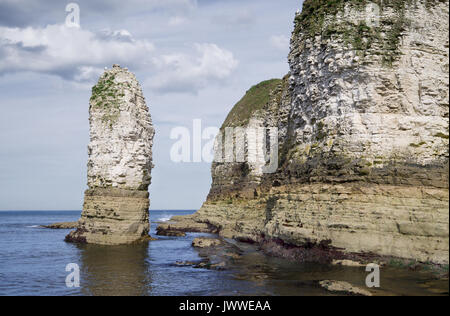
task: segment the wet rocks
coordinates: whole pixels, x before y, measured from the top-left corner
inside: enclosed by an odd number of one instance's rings
[[[350,260],[333,260],[332,264],[335,265],[339,265],[349,267],[363,267],[364,265],[358,262]]]
[[[197,238],[193,240],[192,245],[193,247],[200,248],[207,248],[216,247],[222,245],[223,243],[221,240],[212,238],[205,238],[201,237],[203,238]]]
[[[347,294],[361,296],[372,296],[372,293],[367,290],[357,287],[354,286],[347,282],[341,281],[328,280],[324,280],[319,282],[320,286],[329,291],[332,292],[343,294]]]
[[[194,266],[199,264],[199,262],[189,261],[179,261],[175,262],[175,265],[178,266]]]
[[[210,259],[206,258],[205,260],[199,261],[193,262],[195,261],[177,261],[174,265],[181,267],[192,267],[195,269],[204,269],[211,270],[222,271],[226,269],[226,262],[222,261],[217,263],[212,263]]]
[[[50,229],[72,229],[77,228],[78,224],[78,222],[62,222],[60,223],[55,223],[48,225],[43,225],[39,227]]]
[[[181,232],[186,232],[209,233],[217,233],[218,231],[216,227],[206,222],[201,222],[194,220],[189,216],[173,216],[171,220],[167,222],[159,223],[157,228],[157,232],[163,234],[170,232],[168,231]]]
[[[186,233],[181,231],[174,230],[168,229],[166,230],[162,229],[158,229],[157,231],[157,235],[159,236],[176,237],[182,237],[186,236]]]
[[[220,271],[226,270],[226,263],[224,262],[217,263],[213,264],[209,261],[203,261],[205,262],[200,262],[200,263],[194,266],[194,268],[199,269],[204,269]]]

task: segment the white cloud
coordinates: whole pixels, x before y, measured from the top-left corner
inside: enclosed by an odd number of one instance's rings
[[[103,67],[116,63],[121,63],[129,65],[144,64],[149,63],[154,47],[152,43],[144,40],[134,40],[129,32],[125,30],[112,32],[107,30],[96,34],[90,31],[77,28],[68,28],[62,25],[49,25],[44,28],[12,28],[0,27],[0,75],[9,72],[28,71],[52,74],[58,75],[66,79],[79,81],[88,80],[96,77]]]
[[[287,36],[283,35],[277,35],[279,36],[273,35],[275,36],[271,36],[270,41],[271,46],[279,50],[283,50],[284,51],[289,49],[290,41],[290,40]]]
[[[155,58],[154,62],[159,71],[159,75],[150,80],[149,86],[161,92],[190,92],[194,93],[212,83],[216,83],[221,82],[231,75],[232,71],[237,67],[238,61],[234,58],[233,53],[214,44],[194,44],[197,56],[192,56],[185,54],[175,54],[165,55]]]
[[[113,31],[106,29],[96,33],[80,28],[68,28],[62,25],[50,25],[44,28],[12,28],[0,27],[0,75],[6,73],[28,71],[56,75],[68,80],[83,83],[92,83],[102,72],[104,67],[116,63],[121,64],[136,70],[147,71],[152,77],[145,80],[150,83],[150,87],[160,92],[184,92],[195,93],[209,84],[225,80],[236,67],[238,63],[231,52],[221,48],[214,44],[194,44],[195,51],[191,53],[176,53],[158,56],[153,44],[145,40],[137,40],[126,30]]]
[[[168,24],[170,26],[178,26],[186,23],[188,19],[182,16],[174,16],[169,19]]]
[[[103,71],[104,70],[98,67],[86,66],[81,66],[79,67],[78,67],[75,75],[74,76],[74,80],[78,82],[83,82],[90,81],[94,80],[100,76]]]

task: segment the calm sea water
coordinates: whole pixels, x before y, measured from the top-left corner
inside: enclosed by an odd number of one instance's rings
[[[56,222],[76,221],[79,217],[81,212],[16,212],[0,212],[0,295],[330,295],[326,291],[317,286],[317,281],[327,279],[348,281],[358,286],[363,286],[366,275],[363,269],[338,267],[313,264],[298,264],[275,258],[266,257],[251,246],[244,244],[237,244],[243,253],[242,257],[224,271],[196,269],[191,266],[179,266],[174,263],[181,261],[195,261],[201,259],[198,252],[191,245],[193,239],[206,234],[189,234],[185,237],[162,237],[145,245],[108,247],[88,245],[76,245],[63,242],[68,230],[50,230],[37,227]],[[420,295],[448,293],[448,281],[434,281],[430,275],[414,273],[403,270],[388,269],[382,272],[382,288],[386,293],[400,295]],[[67,288],[65,282],[68,273],[65,269],[68,263],[76,263],[81,267],[81,288]],[[192,211],[150,211],[152,234],[155,235],[156,221],[168,220],[171,216],[192,214]]]

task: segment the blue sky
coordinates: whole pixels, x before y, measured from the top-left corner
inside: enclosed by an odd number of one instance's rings
[[[68,28],[64,26],[66,16],[65,7],[71,1],[43,0],[0,0],[0,210],[81,210],[86,182],[87,147],[89,139],[88,108],[91,88],[104,68],[118,63],[134,72],[141,83],[156,129],[153,177],[150,189],[151,209],[198,209],[205,200],[211,183],[210,165],[206,163],[175,163],[170,160],[170,149],[175,141],[170,138],[170,130],[181,125],[192,129],[193,119],[201,119],[204,127],[221,125],[231,108],[253,84],[272,78],[280,78],[288,72],[287,57],[295,13],[302,5],[300,0],[148,0],[127,0],[73,1],[80,6],[80,28]]]

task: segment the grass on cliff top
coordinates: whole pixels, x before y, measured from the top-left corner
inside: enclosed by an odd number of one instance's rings
[[[345,5],[351,5],[360,9],[365,9],[365,6],[371,3],[375,3],[383,10],[384,7],[391,7],[397,12],[404,11],[405,6],[418,4],[416,2],[423,2],[428,9],[432,8],[436,3],[447,3],[449,0],[305,0],[303,6],[301,14],[296,17],[296,31],[299,31],[299,28],[307,29],[310,33],[310,35],[317,35],[323,24],[326,15],[332,16],[343,10]]]
[[[90,99],[90,103],[93,108],[103,111],[102,121],[106,124],[108,124],[111,129],[119,117],[120,111],[120,105],[121,99],[124,95],[123,90],[120,84],[115,83],[115,74],[106,73],[92,89],[92,95]]]
[[[359,53],[364,56],[366,51],[371,48],[372,44],[377,43],[381,46],[381,52],[383,64],[389,66],[400,57],[399,45],[405,30],[408,26],[410,21],[406,17],[406,8],[421,2],[429,9],[438,3],[448,3],[448,0],[305,0],[301,14],[297,15],[295,21],[295,34],[303,33],[305,36],[314,37],[320,35],[325,39],[335,35],[339,35]],[[382,11],[386,8],[391,8],[395,14],[392,18],[388,19],[382,17],[380,21],[382,27],[368,27],[363,20],[355,24],[348,21],[344,23],[337,23],[333,20],[339,12],[343,12],[346,5],[353,7],[360,11],[364,11],[369,3],[374,3],[378,5]],[[324,22],[328,19],[328,23]]]
[[[283,81],[280,79],[272,79],[270,80],[264,81],[254,86],[246,92],[245,96],[235,105],[227,117],[222,127],[222,128],[229,127],[233,127],[244,126],[249,123],[249,121],[253,113],[258,110],[263,109],[265,105],[269,102],[270,98],[270,93]]]

